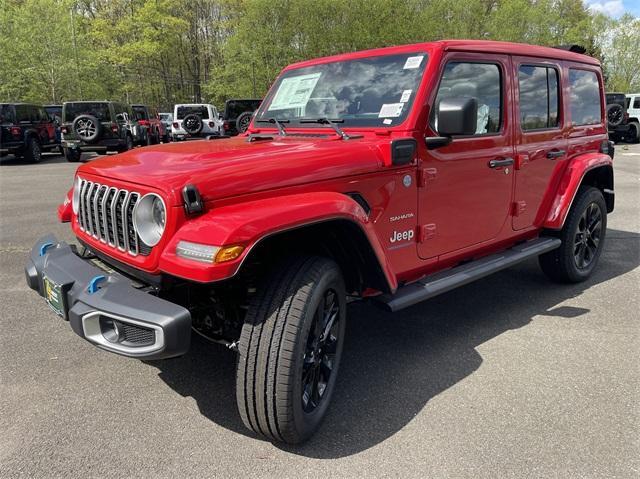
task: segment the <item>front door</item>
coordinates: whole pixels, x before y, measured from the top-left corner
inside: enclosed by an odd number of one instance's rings
[[[561,65],[554,62],[537,62],[530,58],[515,58],[513,60],[514,77],[517,79],[514,96],[519,99],[516,108],[518,121],[515,122],[516,144],[515,190],[512,225],[514,230],[520,230],[534,225],[539,226],[543,220],[545,194],[550,195],[551,178],[561,176],[553,174],[555,169],[561,169],[566,158],[567,139],[563,131],[563,116],[561,107],[560,80]]]
[[[419,216],[418,253],[421,258],[431,258],[465,249],[471,249],[495,238],[508,223],[513,183],[513,146],[510,109],[512,85],[510,78],[510,60],[508,56],[467,53],[449,53],[445,59],[430,121],[426,134],[430,136],[437,136],[437,123],[435,111],[441,98],[475,97],[478,105],[476,134],[463,137],[455,137],[449,145],[430,150],[422,149],[420,155],[419,175],[422,179],[419,196]]]

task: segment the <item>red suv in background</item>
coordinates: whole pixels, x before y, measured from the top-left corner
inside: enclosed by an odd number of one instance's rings
[[[102,349],[134,358],[157,359],[183,355],[190,347],[191,329],[237,352],[236,401],[243,422],[250,429],[271,440],[298,443],[315,432],[330,404],[343,351],[348,300],[368,299],[395,312],[536,256],[542,269],[554,282],[583,282],[594,272],[605,243],[607,216],[614,209],[613,148],[608,139],[602,73],[598,60],[574,51],[503,42],[455,40],[416,44],[346,54],[291,64],[278,77],[253,118],[246,135],[148,147],[81,165],[59,215],[70,223],[82,252],[48,234],[34,245],[26,267],[27,282],[82,337]]]
[[[161,120],[160,116],[156,108],[138,104],[134,104],[131,106],[140,126],[146,129],[146,138],[147,144],[156,144],[162,142],[167,143],[169,140],[169,135],[165,125]]]

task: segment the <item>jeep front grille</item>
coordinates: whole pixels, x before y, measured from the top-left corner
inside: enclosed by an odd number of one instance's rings
[[[104,185],[86,180],[81,180],[80,189],[80,201],[77,219],[81,230],[91,236],[110,246],[134,255],[148,255],[151,249],[141,242],[133,226],[133,210],[141,195],[139,193]]]

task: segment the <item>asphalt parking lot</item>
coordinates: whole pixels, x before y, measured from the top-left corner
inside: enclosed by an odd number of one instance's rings
[[[59,156],[47,156],[40,165],[24,165],[8,159],[0,161],[0,477],[65,477],[435,477],[639,477],[640,460],[640,145],[616,146],[616,210],[610,217],[606,246],[598,270],[588,283],[560,287],[547,281],[533,260],[392,316],[364,303],[351,305],[344,356],[333,406],[318,434],[302,447],[282,447],[253,437],[243,427],[234,404],[234,354],[195,337],[191,352],[183,358],[146,363],[105,353],[78,338],[24,282],[23,267],[33,241],[50,231],[68,241],[74,240],[67,225],[56,223],[55,208],[71,185],[75,167]]]

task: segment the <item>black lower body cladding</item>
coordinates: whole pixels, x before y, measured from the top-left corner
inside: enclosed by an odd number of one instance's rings
[[[67,244],[59,241],[51,234],[38,240],[32,249],[25,270],[27,284],[45,298],[53,310],[68,320],[74,332],[100,348],[122,355],[142,359],[161,359],[183,355],[189,350],[191,333],[191,316],[187,309],[136,288],[129,279],[118,273],[108,273],[81,257]]]

